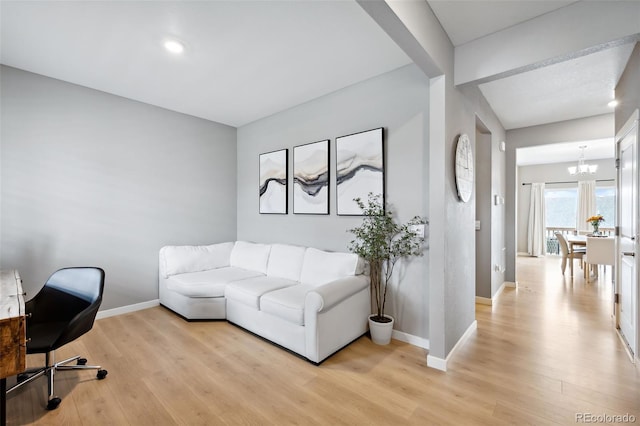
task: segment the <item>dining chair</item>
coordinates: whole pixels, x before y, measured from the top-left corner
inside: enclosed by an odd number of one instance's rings
[[[588,283],[590,279],[590,267],[594,267],[595,276],[598,277],[598,269],[599,265],[612,265],[612,271],[615,264],[615,238],[609,237],[587,237],[586,250],[586,254],[584,261],[587,266],[585,269],[586,273],[585,276]]]
[[[579,248],[575,249],[570,253],[567,241],[561,232],[556,232],[555,235],[557,240],[558,240],[562,256],[561,270],[563,275],[564,275],[566,269],[568,257],[569,259],[570,257],[572,262],[575,258],[581,260],[580,264],[582,268],[582,262],[583,258],[586,253],[586,248]]]

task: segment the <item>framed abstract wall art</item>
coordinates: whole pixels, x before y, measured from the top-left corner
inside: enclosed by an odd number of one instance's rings
[[[384,203],[384,166],[383,127],[336,138],[336,207],[338,215],[361,215],[362,211],[353,200],[359,198],[366,201],[369,193],[380,194]]]
[[[284,149],[259,155],[259,212],[266,214],[287,214],[288,198],[288,190],[287,186],[288,174],[288,150]]]
[[[329,214],[329,140],[321,141],[293,147],[293,214]]]

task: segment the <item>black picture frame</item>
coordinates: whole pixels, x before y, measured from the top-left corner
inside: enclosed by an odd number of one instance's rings
[[[355,202],[353,198],[359,198],[366,203],[369,193],[380,195],[383,206],[385,201],[384,129],[382,127],[339,137],[335,140],[336,147],[335,151],[336,163],[336,211],[339,216],[362,216],[362,211]]]
[[[283,149],[259,154],[259,214],[288,214],[288,149]]]
[[[293,214],[308,214],[329,215],[329,186],[330,172],[329,168],[330,160],[330,139],[318,141],[293,147]]]

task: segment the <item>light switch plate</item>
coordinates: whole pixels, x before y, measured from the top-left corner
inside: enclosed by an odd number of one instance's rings
[[[412,232],[418,236],[420,237],[424,237],[425,231],[425,226],[424,224],[420,224],[418,225],[411,225],[410,228],[411,232]]]

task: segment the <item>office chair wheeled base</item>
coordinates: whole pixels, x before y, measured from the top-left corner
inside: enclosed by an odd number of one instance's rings
[[[94,366],[86,365],[87,360],[78,356],[73,357],[57,363],[51,364],[49,360],[53,360],[53,352],[45,353],[45,367],[30,369],[22,373],[18,374],[17,378],[18,382],[14,386],[7,390],[7,394],[12,391],[44,375],[48,377],[48,390],[49,394],[47,406],[47,410],[53,410],[57,408],[61,402],[61,398],[54,395],[54,377],[56,371],[71,370],[78,370],[93,369],[98,370],[96,377],[99,381],[107,377],[108,371],[98,366]],[[75,360],[77,365],[67,365]]]

